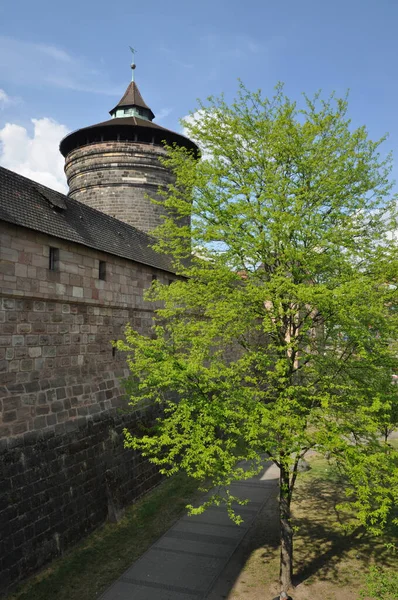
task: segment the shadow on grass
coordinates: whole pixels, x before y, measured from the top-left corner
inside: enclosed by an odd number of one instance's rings
[[[348,514],[338,510],[337,505],[345,498],[343,484],[337,478],[326,480],[310,477],[297,488],[295,499],[294,524],[297,528],[297,533],[295,537],[295,586],[314,577],[322,581],[338,581],[341,576],[339,569],[344,562],[345,568],[349,568],[350,562],[354,560],[367,570],[370,564],[375,561],[388,567],[393,565],[394,557],[391,552],[386,546],[387,542],[398,543],[398,527],[391,525],[383,536],[377,537],[369,534],[362,525],[348,532],[342,526],[348,522],[349,518]]]

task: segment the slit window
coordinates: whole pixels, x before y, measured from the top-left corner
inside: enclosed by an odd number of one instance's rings
[[[104,261],[99,261],[99,279],[101,280],[105,280],[106,278],[106,262]]]
[[[59,264],[59,248],[51,247],[49,249],[49,270],[54,271],[58,270]]]

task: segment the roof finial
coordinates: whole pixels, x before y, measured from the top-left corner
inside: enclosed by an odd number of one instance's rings
[[[135,55],[137,51],[133,48],[130,45],[130,49],[132,53],[133,57],[131,65],[132,73],[132,80],[134,83],[134,71],[136,67],[135,60]]]

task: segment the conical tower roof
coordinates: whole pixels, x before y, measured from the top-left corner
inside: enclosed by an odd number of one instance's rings
[[[149,120],[152,121],[155,116],[153,112],[150,108],[145,102],[135,81],[131,81],[128,86],[124,94],[118,104],[110,111],[109,111],[112,116],[116,113],[117,109],[134,108],[140,108],[145,110],[147,114]]]
[[[132,142],[140,142],[163,146],[165,142],[187,148],[198,154],[198,147],[193,141],[180,134],[164,128],[151,121],[156,117],[144,100],[134,79],[135,66],[134,60],[131,65],[132,73],[132,80],[129,84],[124,94],[118,103],[110,112],[112,118],[110,120],[77,130],[67,135],[60,143],[60,152],[66,157],[72,150],[94,143],[111,141]],[[134,55],[135,50],[131,49]]]

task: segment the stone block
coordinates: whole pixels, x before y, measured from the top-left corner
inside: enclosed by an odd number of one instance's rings
[[[9,371],[12,372],[19,372],[20,370],[20,361],[18,360],[11,360],[9,363]]]
[[[17,418],[17,413],[15,410],[11,410],[13,411],[3,412],[3,423],[9,423],[16,420]]]
[[[21,403],[21,399],[20,396],[14,396],[10,397],[7,397],[3,399],[3,410],[6,411],[17,409],[18,409]]]
[[[10,262],[5,262],[1,260],[0,261],[0,274],[12,276],[15,276],[15,264]]]
[[[66,398],[67,394],[66,393],[66,389],[64,388],[58,388],[56,391],[57,400],[63,399]]]
[[[64,296],[66,293],[66,286],[62,284],[58,283],[56,283],[55,290],[57,295],[61,295]]]
[[[39,416],[35,417],[33,421],[34,429],[41,429],[45,427],[46,427],[47,422],[46,421],[46,416],[42,415],[44,416]],[[36,523],[35,526],[36,528]]]
[[[29,359],[22,359],[20,362],[20,370],[23,371],[32,371],[33,369],[33,360]]]
[[[28,348],[26,347],[15,347],[14,352],[14,358],[17,359],[27,358],[28,356]]]
[[[73,285],[72,294],[74,298],[83,298],[84,292],[82,287],[74,286]]]
[[[11,336],[0,336],[0,347],[2,347],[11,346],[12,340]]]
[[[45,312],[46,307],[45,302],[41,301],[35,301],[33,304],[33,311],[36,312]]]
[[[54,346],[44,346],[42,349],[42,356],[45,357],[55,357],[56,355],[56,347]]]
[[[48,427],[52,426],[56,424],[57,420],[56,414],[46,415],[46,423],[47,427]]]
[[[28,430],[28,426],[27,422],[18,422],[12,425],[12,435],[20,435],[24,433]]]
[[[29,347],[28,350],[29,357],[33,358],[37,358],[41,356],[42,352],[42,348],[39,346],[35,346],[37,347]]]
[[[26,334],[31,332],[31,328],[32,328],[31,324],[27,323],[21,323],[17,324],[17,333],[20,334]]]
[[[44,367],[45,363],[45,359],[43,358],[36,358],[34,361],[34,367],[35,371],[41,371]]]
[[[29,381],[31,373],[29,372],[18,372],[20,373],[16,373],[16,379],[17,383],[24,383]]]
[[[36,394],[32,393],[27,393],[29,394],[22,394],[21,397],[21,403],[26,406],[26,405],[30,406],[35,404],[36,400]]]
[[[27,265],[19,263],[18,262],[15,266],[15,275],[18,277],[26,278],[27,276]]]
[[[23,346],[25,342],[25,339],[23,335],[13,335],[12,338],[12,345],[13,347],[18,346]]]

